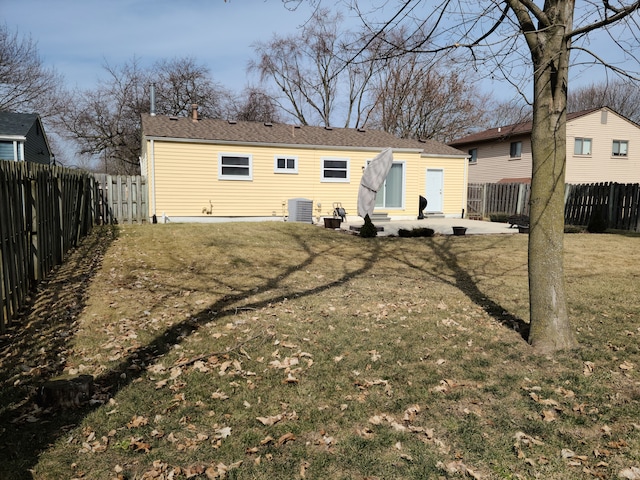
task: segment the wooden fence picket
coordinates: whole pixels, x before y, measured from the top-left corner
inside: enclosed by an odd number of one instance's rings
[[[624,184],[608,183],[576,184],[566,184],[565,189],[565,223],[569,225],[577,225],[584,226],[588,225],[592,215],[597,212],[601,213],[608,224],[609,228],[633,231],[640,231],[640,184]],[[469,201],[468,210],[470,215],[474,214],[483,219],[493,214],[515,215],[513,214],[529,215],[530,184],[469,184],[468,195]]]
[[[146,179],[140,176],[130,177],[96,175],[86,172],[23,162],[0,161],[0,332],[4,332],[7,326],[16,316],[25,303],[29,293],[39,281],[43,280],[54,267],[62,263],[67,252],[78,244],[83,237],[89,233],[93,225],[109,223],[143,223],[148,221]]]

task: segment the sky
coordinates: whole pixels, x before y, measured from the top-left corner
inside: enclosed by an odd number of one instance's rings
[[[53,67],[63,75],[68,88],[92,89],[100,78],[106,79],[105,63],[115,67],[121,66],[135,58],[144,66],[151,66],[156,60],[189,57],[210,69],[213,80],[238,93],[248,84],[257,83],[257,78],[248,78],[246,68],[254,53],[253,44],[259,41],[267,41],[275,34],[293,34],[309,18],[312,8],[307,0],[302,0],[296,9],[287,9],[280,0],[0,0],[0,16],[12,32],[17,30],[20,35],[29,35],[37,44],[38,50],[45,66]],[[506,82],[486,80],[481,85],[481,90],[505,101],[518,95]],[[574,87],[583,85],[604,79],[603,70],[578,67],[572,70],[575,81],[570,84]],[[345,27],[355,30],[360,26],[358,19],[345,15]],[[599,43],[602,50],[607,51],[609,41],[600,37]],[[322,6],[334,7],[339,0],[324,0]],[[382,0],[367,0],[364,5],[380,4]]]
[[[270,39],[274,33],[284,34],[293,33],[309,17],[310,9],[304,2],[294,11],[288,10],[280,0],[165,0],[0,0],[0,15],[11,31],[17,30],[20,35],[30,35],[37,44],[39,53],[45,66],[52,66],[64,76],[68,87],[90,88],[101,78],[107,78],[102,65],[120,66],[136,57],[145,65],[151,65],[157,60],[188,56],[209,68],[214,80],[235,91],[240,91],[246,84],[246,67],[253,54],[252,43]]]

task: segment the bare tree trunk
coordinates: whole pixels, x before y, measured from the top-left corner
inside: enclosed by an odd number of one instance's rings
[[[563,261],[564,215],[564,194],[566,155],[566,113],[569,52],[565,33],[570,26],[572,14],[569,12],[559,14],[553,27],[528,33],[536,40],[527,39],[531,48],[534,67],[534,107],[531,143],[533,160],[529,244],[528,254],[529,262],[530,322],[529,343],[540,353],[575,347],[576,343],[568,316],[565,293]]]

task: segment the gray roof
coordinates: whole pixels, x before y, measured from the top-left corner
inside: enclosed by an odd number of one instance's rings
[[[195,121],[187,117],[153,116],[142,114],[142,132],[145,137],[215,141],[223,143],[281,145],[324,147],[336,147],[356,149],[378,149],[390,147],[396,149],[409,149],[419,151],[426,155],[459,156],[466,154],[443,143],[432,140],[424,140],[402,139],[383,131],[345,128],[330,128],[314,126],[302,126],[278,123],[235,121],[203,118]]]
[[[26,136],[29,131],[38,119],[38,115],[33,113],[17,113],[2,111],[0,113],[0,135],[15,136]]]

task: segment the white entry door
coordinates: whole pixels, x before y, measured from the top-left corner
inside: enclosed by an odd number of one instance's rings
[[[425,211],[429,213],[443,213],[443,187],[444,171],[441,169],[427,169],[426,180],[426,192],[425,197],[428,203]]]

